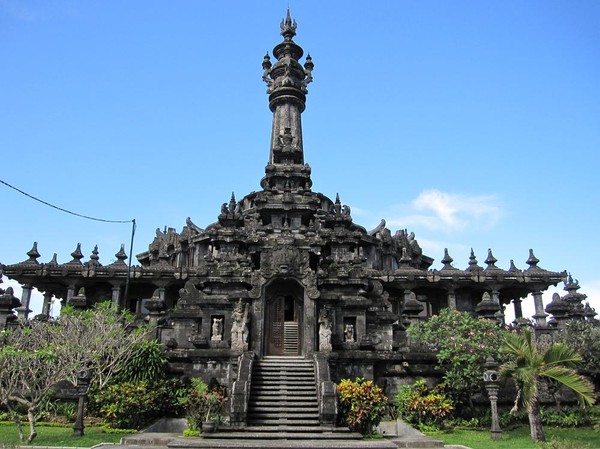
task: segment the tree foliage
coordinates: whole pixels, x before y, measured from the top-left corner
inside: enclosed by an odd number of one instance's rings
[[[27,408],[27,414],[30,427],[28,442],[32,441],[37,434],[35,425],[40,408],[55,383],[66,380],[76,384],[78,374],[85,370],[91,369],[93,374],[92,383],[99,388],[107,384],[111,377],[130,356],[135,345],[145,337],[143,331],[130,328],[132,321],[130,316],[115,309],[108,304],[101,304],[88,311],[76,312],[65,308],[59,319],[47,321],[35,320],[19,324],[11,330],[2,331],[0,335],[0,402],[10,410],[14,410],[15,404],[21,404]],[[16,413],[15,417],[22,441],[24,437]]]
[[[500,348],[501,352],[507,355],[508,359],[501,367],[500,371],[503,376],[513,378],[517,387],[517,397],[513,411],[523,408],[527,410],[529,419],[532,439],[536,441],[545,441],[545,436],[540,418],[539,387],[542,379],[549,379],[570,388],[577,396],[583,405],[592,405],[595,401],[593,386],[574,370],[581,361],[581,356],[562,343],[556,343],[541,351],[537,346],[531,332],[527,328],[520,333],[507,333]]]
[[[143,339],[136,344],[133,348],[130,356],[121,367],[114,377],[115,382],[143,382],[156,383],[165,379],[168,361],[161,344],[156,340],[151,340]]]
[[[428,321],[413,323],[408,330],[408,334],[415,342],[427,345],[431,350],[435,351],[438,363],[438,368],[443,371],[443,378],[445,383],[455,394],[457,401],[465,398],[470,399],[471,394],[480,390],[482,386],[483,365],[489,355],[497,357],[497,351],[505,331],[492,321],[473,317],[466,312],[461,312],[444,308],[439,315],[431,317]]]
[[[600,386],[600,322],[596,321],[573,320],[569,320],[564,328],[561,332],[560,338],[562,342],[581,355],[582,359],[581,363],[577,369],[584,374],[590,376],[594,381],[597,388]]]

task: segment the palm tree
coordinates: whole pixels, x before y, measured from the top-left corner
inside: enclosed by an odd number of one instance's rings
[[[581,356],[562,343],[555,343],[544,350],[540,350],[533,339],[530,331],[526,329],[522,334],[506,334],[499,351],[507,355],[508,361],[501,366],[500,371],[503,376],[513,378],[517,387],[517,396],[512,414],[522,407],[527,409],[531,432],[531,436],[534,441],[545,441],[545,436],[539,414],[539,385],[543,378],[550,379],[564,385],[574,391],[583,406],[594,404],[595,398],[592,385],[574,370],[578,363],[582,360]]]

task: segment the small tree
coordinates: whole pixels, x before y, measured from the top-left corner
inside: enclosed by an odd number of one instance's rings
[[[431,317],[428,321],[413,323],[408,330],[408,334],[415,342],[427,345],[431,350],[436,352],[438,368],[443,371],[443,379],[449,389],[455,392],[456,400],[460,402],[466,400],[471,405],[471,395],[481,389],[484,363],[488,356],[497,356],[497,351],[505,331],[492,321],[480,318],[474,318],[466,312],[461,312],[444,308],[439,315]]]
[[[520,407],[527,410],[530,424],[531,436],[534,441],[545,441],[545,436],[540,417],[539,392],[539,386],[542,379],[551,379],[573,390],[583,405],[592,405],[595,401],[593,386],[573,370],[581,360],[581,356],[562,343],[556,343],[542,351],[538,349],[530,331],[526,328],[521,335],[510,333],[505,335],[500,351],[508,356],[508,361],[501,366],[500,371],[503,376],[511,377],[515,380],[517,388],[517,396],[514,407],[511,412],[516,413]]]
[[[60,318],[54,321],[42,321],[34,320],[24,323],[10,331],[3,331],[0,343],[0,400],[11,411],[16,402],[26,407],[30,430],[28,440],[29,444],[37,436],[36,423],[40,407],[47,398],[54,385],[61,381],[68,380],[75,384],[79,373],[90,368],[94,374],[93,382],[100,387],[106,385],[112,376],[130,356],[135,345],[145,337],[143,331],[129,329],[132,320],[130,315],[118,311],[109,305],[103,304],[84,312],[75,312],[66,308]],[[24,439],[18,416],[14,414],[21,440]]]

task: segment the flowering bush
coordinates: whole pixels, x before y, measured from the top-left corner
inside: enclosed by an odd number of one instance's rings
[[[221,422],[225,413],[226,396],[224,387],[217,387],[210,390],[208,386],[202,379],[197,378],[192,380],[192,386],[187,395],[179,399],[185,410],[187,423],[190,430],[195,431],[202,429],[202,423],[208,421]]]
[[[444,308],[439,315],[431,317],[428,321],[412,324],[408,330],[410,337],[419,343],[423,343],[437,353],[438,368],[444,372],[443,379],[457,399],[471,399],[470,395],[480,390],[482,386],[483,366],[488,356],[498,359],[498,352],[503,336],[506,331],[490,320],[473,317],[466,312],[461,312]]]
[[[443,390],[444,386],[442,385],[432,389],[428,388],[424,380],[421,379],[416,381],[413,385],[405,385],[401,386],[398,393],[394,397],[394,404],[399,415],[406,421],[419,427],[426,426],[430,428],[439,428],[443,426],[444,419],[449,416],[454,409],[451,399],[447,397]]]
[[[352,431],[358,431],[364,435],[372,433],[374,428],[381,422],[387,407],[387,398],[383,393],[382,389],[377,386],[372,382],[359,377],[352,381],[348,379],[343,379],[336,388],[339,396],[339,413],[344,424],[348,426]]]

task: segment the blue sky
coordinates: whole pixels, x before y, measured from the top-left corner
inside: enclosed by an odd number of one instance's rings
[[[384,217],[392,231],[402,228],[414,231],[426,254],[436,259],[436,269],[446,246],[458,267],[466,268],[471,247],[482,265],[491,247],[500,267],[508,268],[511,259],[523,270],[531,247],[545,269],[571,272],[600,312],[599,242],[598,237],[600,155],[600,1],[545,0],[489,2],[441,1],[291,1],[291,11],[298,24],[296,42],[312,55],[315,67],[303,118],[305,159],[313,168],[313,188],[352,206],[354,221],[372,229]],[[118,1],[0,0],[0,154],[3,180],[56,205],[83,214],[114,220],[138,220],[134,254],[146,250],[157,227],[182,228],[188,215],[201,228],[215,221],[221,206],[234,191],[238,197],[257,189],[267,161],[271,119],[261,66],[263,55],[281,40],[279,25],[288,1]],[[98,243],[101,263],[111,263],[121,243],[129,244],[130,226],[91,222],[55,211],[0,185],[2,212],[0,262],[7,264],[23,261],[34,240],[39,242],[40,261],[48,262],[56,251],[60,263],[67,262],[78,241],[87,257]]]

